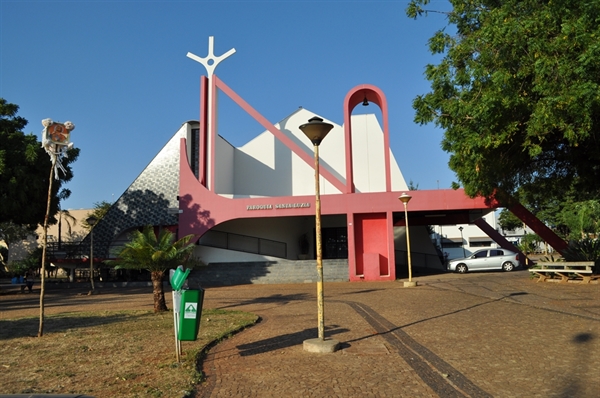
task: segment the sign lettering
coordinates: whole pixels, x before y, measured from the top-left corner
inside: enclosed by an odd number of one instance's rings
[[[301,203],[286,203],[271,205],[272,204],[254,205],[248,205],[247,208],[248,211],[257,210],[272,210],[273,208],[277,209],[281,209],[304,208],[309,208],[311,203],[305,202]]]

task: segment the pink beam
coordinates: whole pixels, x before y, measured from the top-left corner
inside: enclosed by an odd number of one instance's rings
[[[564,251],[568,248],[568,244],[543,223],[523,206],[520,203],[516,202],[507,208],[528,226],[556,250],[562,255],[564,255]]]
[[[202,185],[206,186],[207,184],[206,172],[207,158],[207,146],[208,142],[207,137],[208,109],[208,80],[206,76],[201,76],[200,85],[200,112],[199,143],[199,157],[198,155],[199,163],[199,180]]]
[[[215,75],[213,75],[213,79],[217,87],[220,89],[243,109],[266,129],[269,131],[279,140],[309,165],[314,168],[314,159],[312,154],[309,154],[296,144],[259,113],[236,93],[231,89]],[[320,168],[320,174],[335,187],[342,192],[346,191],[344,185],[336,176],[334,176],[331,172],[324,168]]]
[[[232,219],[293,216],[314,216],[314,195],[296,196],[247,198],[230,199],[216,194],[199,183],[189,165],[184,137],[180,143],[180,209],[184,211],[179,218],[179,233],[183,236],[192,233],[201,235],[213,226]],[[374,192],[376,193],[346,194],[331,194],[321,196],[322,215],[348,214],[348,223],[352,222],[352,214],[403,212],[403,204],[397,199],[401,192]],[[413,198],[409,205],[409,212],[428,211],[456,211],[474,209],[490,209],[483,198],[468,198],[462,190],[410,191]],[[277,208],[281,203],[310,203],[309,207]],[[349,250],[352,250],[352,228],[349,224]],[[257,204],[261,209],[248,209]]]
[[[209,132],[211,145],[210,146],[210,178],[208,184],[210,191],[215,192],[215,174],[216,152],[216,138],[217,134],[216,130],[217,122],[217,100],[216,79],[216,75],[213,74],[212,79],[210,79],[210,84],[212,84],[212,89],[210,92],[211,96],[210,103],[212,106],[210,110],[211,112],[211,123]]]

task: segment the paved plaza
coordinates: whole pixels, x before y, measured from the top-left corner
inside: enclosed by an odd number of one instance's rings
[[[312,284],[250,285],[206,288],[204,307],[253,312],[260,316],[260,322],[215,346],[202,363],[207,381],[199,386],[196,397],[590,397],[600,397],[600,284],[585,284],[536,283],[525,270],[509,273],[444,274],[414,277],[420,285],[415,288],[404,288],[402,282],[325,283],[325,314],[326,336],[340,341],[341,349],[332,354],[317,354],[303,351],[302,341],[317,337],[316,285]],[[123,302],[118,307],[153,309],[147,298],[149,288],[125,288],[92,296],[95,303]],[[27,308],[23,294],[18,302],[13,295],[0,297],[0,319],[37,313],[37,307]],[[48,313],[85,308],[93,302],[86,296],[71,295],[62,299],[49,299]]]
[[[208,289],[206,304],[211,307],[249,311],[261,315],[260,323],[215,347],[203,363],[207,381],[198,392],[199,397],[518,397],[600,397],[600,285],[537,283],[530,279],[527,270],[512,273],[446,274],[414,278],[421,284],[416,288],[403,288],[401,282],[365,283],[325,283],[325,313],[326,335],[341,342],[341,350],[333,354],[315,354],[302,351],[302,340],[317,337],[316,287],[309,285],[250,285]]]

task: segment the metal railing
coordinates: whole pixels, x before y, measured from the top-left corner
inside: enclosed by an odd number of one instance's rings
[[[47,258],[51,261],[62,261],[60,260],[69,261],[86,261],[89,259],[91,252],[91,245],[89,240],[84,241],[72,242],[47,242]],[[115,248],[124,245],[127,241],[101,241],[94,240],[94,248],[107,247]],[[95,250],[94,253],[94,258],[97,258],[100,252]],[[106,257],[104,254],[100,257]]]
[[[287,258],[287,243],[267,239],[243,235],[220,231],[214,231],[210,230],[197,241],[199,245],[207,246],[256,254],[282,258]]]

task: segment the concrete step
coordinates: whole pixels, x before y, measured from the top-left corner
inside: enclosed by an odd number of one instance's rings
[[[277,261],[212,263],[206,266],[192,270],[188,278],[189,286],[219,286],[245,284],[268,284],[291,283],[312,283],[317,281],[316,260],[279,260]],[[349,280],[348,263],[347,259],[323,260],[323,272],[325,281],[334,282],[345,282]]]

